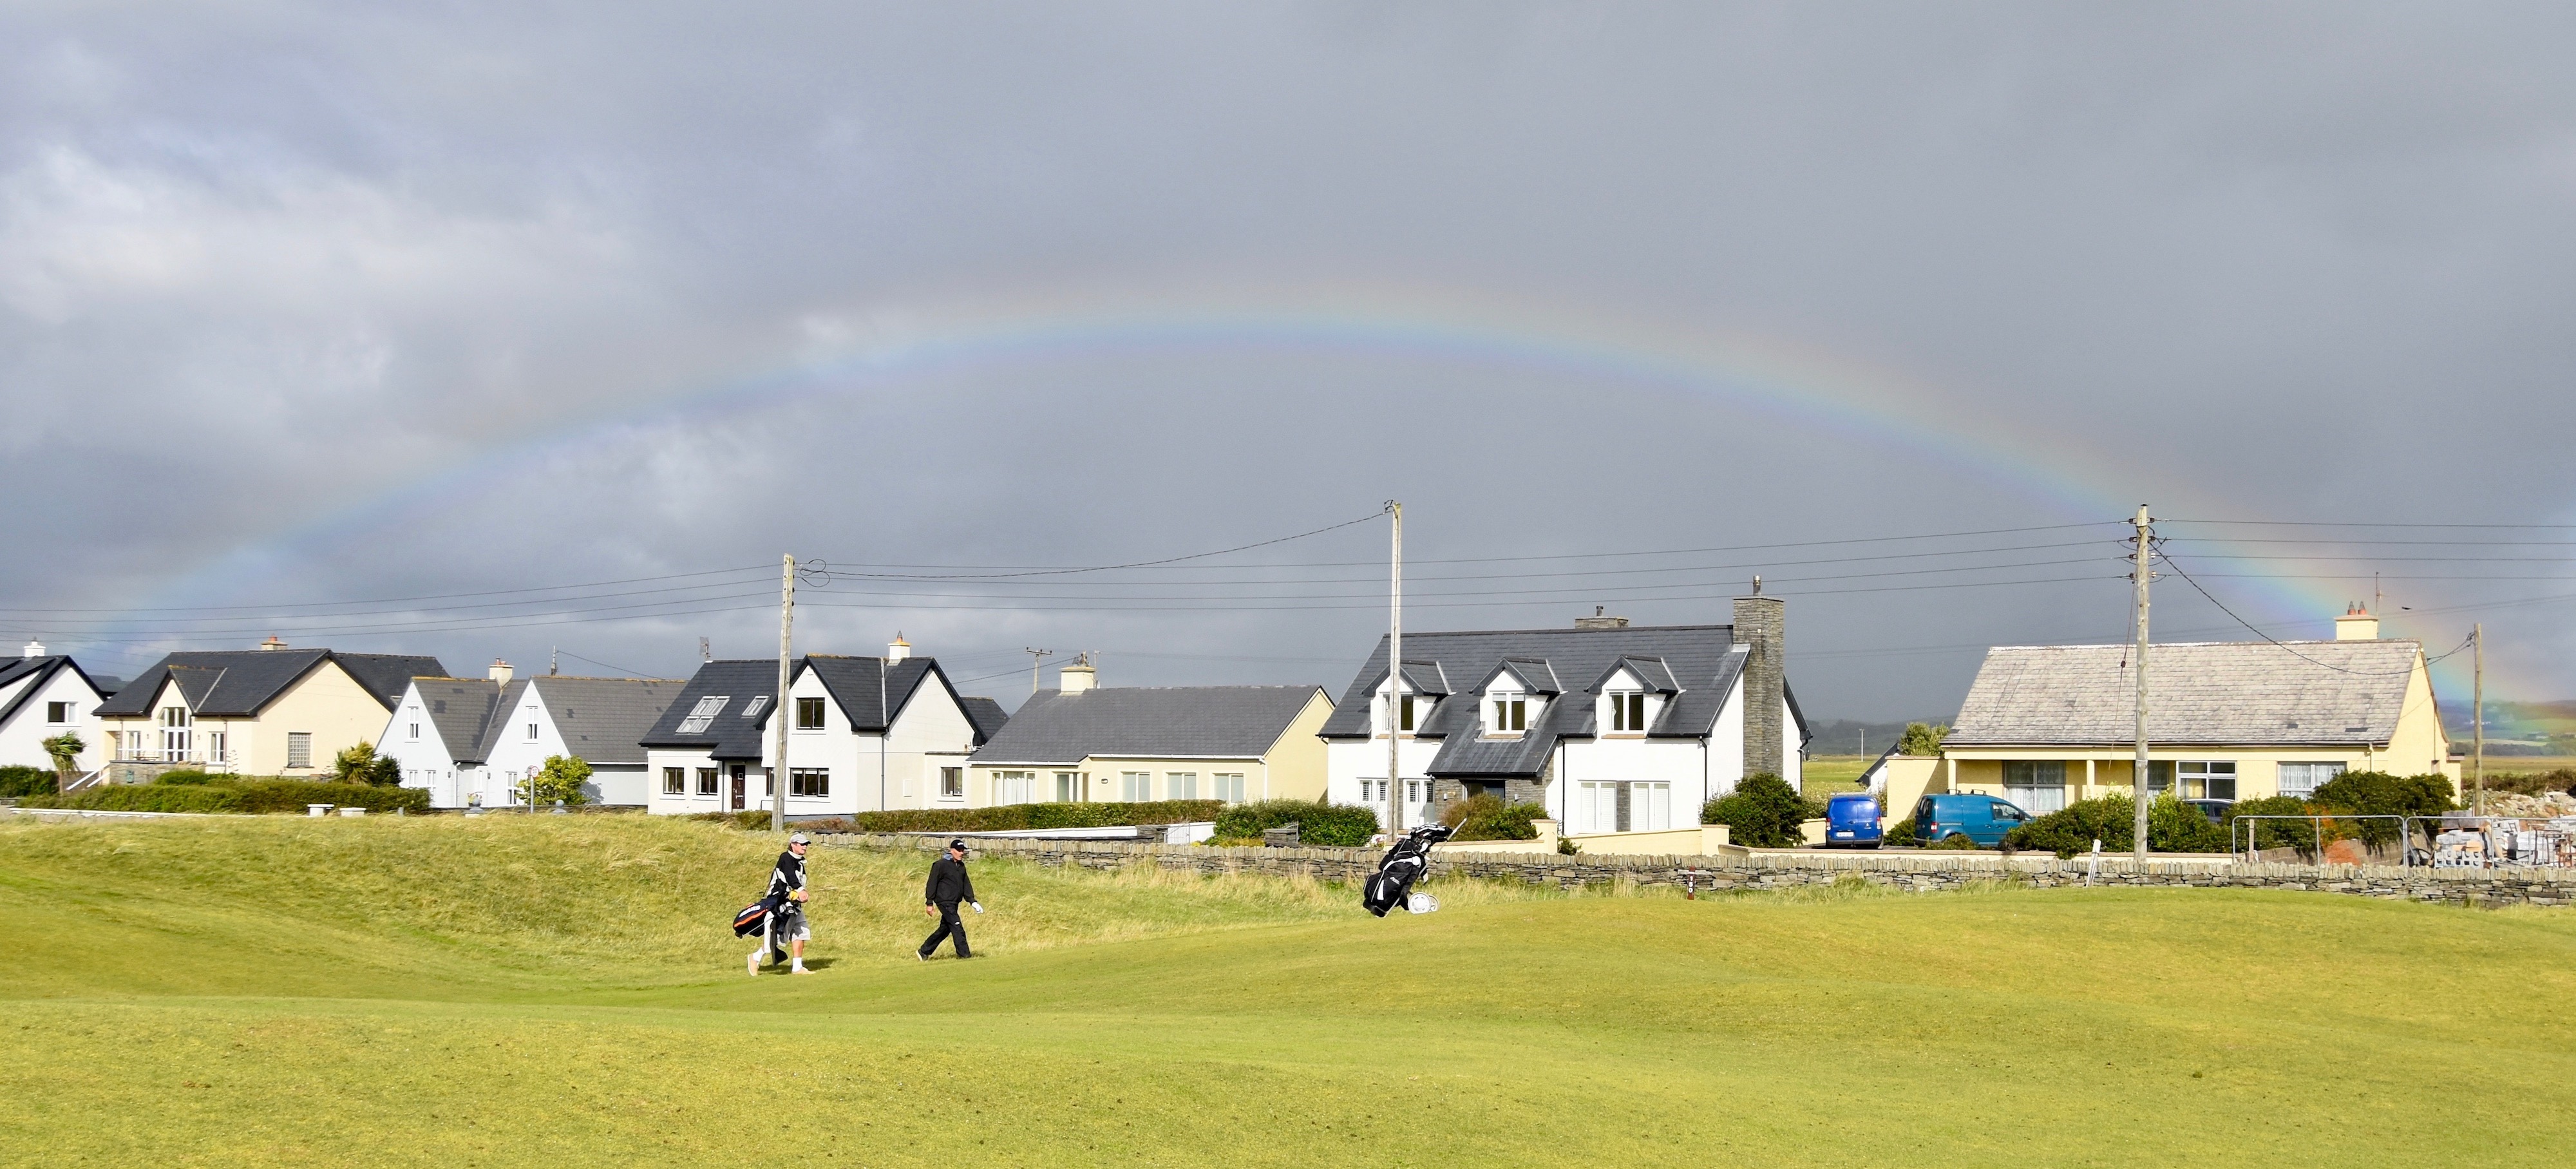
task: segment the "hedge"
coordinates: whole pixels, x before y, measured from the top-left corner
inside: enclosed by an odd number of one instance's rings
[[[2089,852],[2093,840],[2099,839],[2105,852],[2127,852],[2133,850],[2135,805],[2130,796],[2119,794],[2096,799],[2079,801],[2059,811],[2041,815],[2010,830],[2004,838],[2005,848],[2050,851],[2063,859]],[[2229,848],[2227,829],[2212,822],[2199,809],[2167,795],[2152,800],[2149,809],[2149,845],[2154,852],[2224,852]]]
[[[1538,837],[1534,821],[1549,816],[1544,805],[1532,803],[1506,804],[1501,798],[1489,795],[1479,795],[1448,808],[1442,817],[1442,822],[1456,829],[1451,839],[1463,841],[1488,840],[1529,840]]]
[[[343,807],[361,807],[373,812],[428,812],[430,795],[425,789],[385,788],[370,785],[274,778],[218,779],[204,784],[102,785],[67,795],[28,797],[20,806],[66,809],[163,812],[303,814],[308,804],[328,803]]]
[[[20,765],[0,766],[0,798],[53,795],[58,789],[58,776],[52,769]]]
[[[1221,800],[1177,800],[1149,802],[1060,802],[1016,804],[979,808],[943,808],[866,812],[825,820],[800,822],[801,826],[827,831],[887,832],[964,832],[1166,824],[1215,820],[1228,806]],[[737,818],[747,828],[767,829],[769,812],[765,809],[733,814],[714,814],[716,819]]]
[[[1364,845],[1380,830],[1376,811],[1367,807],[1285,799],[1275,799],[1229,806],[1216,819],[1215,837],[1222,839],[1255,839],[1268,829],[1295,823],[1300,825],[1300,844],[1322,847],[1355,847]]]
[[[1701,809],[1701,824],[1724,824],[1730,828],[1730,843],[1750,847],[1797,847],[1804,842],[1800,824],[1805,820],[1823,817],[1826,813],[1821,805],[1806,799],[1777,775],[1766,771],[1743,779],[1732,793],[1709,800]]]

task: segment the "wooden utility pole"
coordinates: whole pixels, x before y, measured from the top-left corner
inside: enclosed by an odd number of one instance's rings
[[[770,716],[774,722],[773,742],[775,762],[770,774],[771,802],[771,827],[774,832],[784,830],[784,803],[787,781],[789,707],[793,704],[789,692],[791,681],[791,639],[795,578],[795,558],[791,555],[783,556],[781,619],[776,696],[771,705]]]
[[[1391,518],[1391,560],[1388,667],[1390,675],[1385,724],[1388,730],[1386,801],[1386,825],[1390,836],[1403,832],[1401,816],[1400,739],[1404,681],[1401,652],[1402,550],[1402,515],[1400,502],[1390,500],[1386,506]]]
[[[2135,544],[2133,565],[2135,625],[2135,748],[2133,770],[2134,830],[2133,855],[2143,865],[2149,853],[2150,768],[2148,730],[2149,569],[2151,549],[2151,519],[2147,505],[2141,503],[2134,518]]]
[[[2473,624],[2473,753],[2472,770],[2476,793],[2473,805],[2476,815],[2486,815],[2483,784],[2483,644],[2482,623]]]
[[[1032,653],[1032,696],[1040,689],[1040,676],[1041,664],[1044,657],[1053,655],[1055,650],[1032,647],[1024,647],[1024,652]]]

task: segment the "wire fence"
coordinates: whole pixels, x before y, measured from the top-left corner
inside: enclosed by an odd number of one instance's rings
[[[2229,822],[2231,858],[2252,862],[2266,848],[2291,848],[2313,863],[2323,863],[2328,851],[2336,842],[2353,841],[2372,849],[2395,842],[2399,853],[2398,865],[2405,868],[2482,869],[2509,867],[2576,869],[2576,817],[2489,817],[2449,812],[2436,816],[2332,814],[2238,816]]]

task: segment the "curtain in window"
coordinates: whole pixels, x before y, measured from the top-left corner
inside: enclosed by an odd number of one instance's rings
[[[2062,761],[2006,761],[2003,765],[2007,799],[2025,811],[2035,815],[2062,810],[2066,803],[2065,774],[2066,764]]]

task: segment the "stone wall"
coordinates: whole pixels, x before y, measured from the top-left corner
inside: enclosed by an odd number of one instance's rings
[[[1697,891],[1736,891],[1821,886],[1852,879],[1929,893],[2001,882],[2039,887],[2087,886],[2266,888],[2474,905],[2576,905],[2576,870],[2524,869],[2470,870],[2331,865],[2230,863],[2212,859],[2157,860],[2140,866],[2125,858],[2103,858],[2092,876],[2086,858],[2064,861],[2048,856],[1753,853],[1747,856],[1563,856],[1538,853],[1445,853],[1435,849],[1431,877],[1526,881],[1570,888],[1596,884],[1687,887]],[[1374,870],[1381,853],[1373,849],[1214,847],[1087,841],[983,839],[974,841],[974,856],[1023,858],[1041,865],[1110,869],[1143,863],[1181,871],[1305,877],[1322,881],[1359,882]],[[928,857],[944,846],[945,836],[827,833],[816,837],[821,845],[917,851]]]

